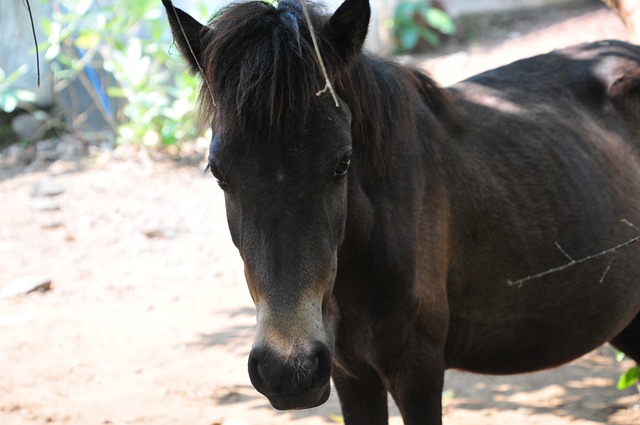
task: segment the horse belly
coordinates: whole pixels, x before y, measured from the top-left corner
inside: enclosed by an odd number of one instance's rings
[[[449,352],[448,367],[489,374],[504,374],[529,372],[558,366],[579,357],[615,337],[640,313],[640,271],[637,266],[630,268],[621,267],[615,272],[607,261],[595,259],[593,265],[582,270],[558,272],[557,276],[523,283],[521,287],[510,287],[506,285],[489,300],[459,307],[452,305],[448,346]],[[592,270],[600,269],[594,282]],[[557,290],[560,285],[565,285],[564,291]],[[589,284],[586,276],[592,276]]]

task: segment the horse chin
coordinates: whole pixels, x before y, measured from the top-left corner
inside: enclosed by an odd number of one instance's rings
[[[318,393],[315,392],[302,395],[288,395],[266,396],[274,409],[282,411],[291,410],[300,410],[312,408],[322,405],[327,401],[331,392],[330,385],[328,382],[325,387],[321,389]]]

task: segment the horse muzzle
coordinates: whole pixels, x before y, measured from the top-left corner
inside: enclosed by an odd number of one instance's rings
[[[309,349],[283,356],[267,348],[253,348],[249,356],[248,370],[251,381],[256,390],[266,396],[274,408],[280,410],[306,409],[318,406],[326,402],[330,394],[330,379],[332,367],[332,355],[325,343],[315,342]]]

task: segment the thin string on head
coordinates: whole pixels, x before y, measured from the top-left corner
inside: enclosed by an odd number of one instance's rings
[[[172,9],[180,28],[190,52],[207,87],[210,95],[213,106],[217,108],[215,100],[212,89],[207,79],[203,69],[195,53],[187,36],[181,21],[174,4],[170,2]]]
[[[339,107],[339,103],[337,95],[332,85],[327,72],[318,44],[316,37],[315,30],[312,24],[306,0],[301,0],[306,21],[309,27],[310,32],[315,51],[323,74],[325,79],[325,87],[321,90],[316,93],[316,96],[319,96],[324,93],[328,90],[331,94],[335,102],[336,107]]]

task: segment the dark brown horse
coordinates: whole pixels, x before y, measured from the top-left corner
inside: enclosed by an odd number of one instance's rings
[[[206,27],[164,0],[176,43],[193,70],[205,76],[200,99],[213,131],[209,167],[224,192],[230,233],[244,261],[246,277],[257,310],[257,333],[249,359],[250,381],[278,410],[313,407],[327,400],[332,375],[347,424],[387,424],[387,393],[393,396],[406,424],[440,424],[444,370],[450,367],[492,375],[533,371],[561,365],[608,341],[638,361],[640,357],[640,244],[636,244],[640,225],[640,47],[614,41],[589,44],[528,59],[474,77],[445,90],[417,70],[361,53],[369,19],[368,0],[346,0],[331,17],[310,10],[320,50],[339,98],[338,108],[329,93],[315,95],[325,84],[300,2],[282,0],[277,7],[260,1],[237,4],[220,11]],[[556,271],[520,280],[559,267]]]

